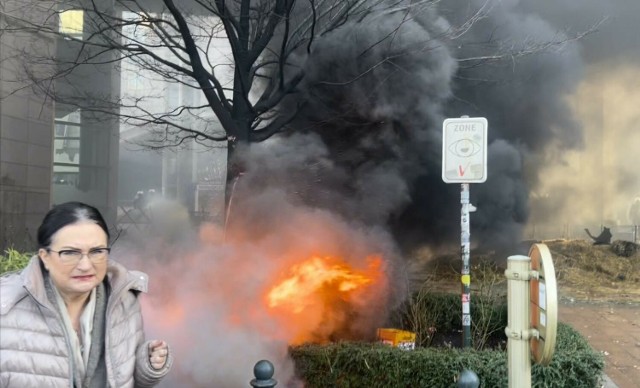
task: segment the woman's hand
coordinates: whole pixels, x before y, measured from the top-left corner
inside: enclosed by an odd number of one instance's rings
[[[166,342],[159,340],[154,340],[149,343],[149,358],[151,365],[154,369],[158,370],[163,368],[167,360],[168,354],[168,346]]]

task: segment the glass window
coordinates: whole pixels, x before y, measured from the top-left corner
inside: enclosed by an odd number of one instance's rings
[[[60,22],[59,25],[59,32],[70,36],[76,38],[82,38],[83,30],[84,14],[83,10],[66,10],[59,13]]]
[[[79,180],[80,146],[80,135],[81,131],[80,118],[80,110],[71,113],[55,121],[54,154],[53,179],[53,183],[59,185],[67,185],[76,186]]]

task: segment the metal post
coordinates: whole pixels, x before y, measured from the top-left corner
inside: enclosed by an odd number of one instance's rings
[[[529,324],[530,316],[530,297],[529,293],[530,257],[521,255],[516,255],[508,257],[508,267],[505,273],[508,280],[507,284],[508,292],[508,325],[505,330],[508,340],[507,350],[508,354],[508,374],[509,388],[531,388],[531,361],[529,340],[531,335]]]
[[[462,290],[462,317],[463,339],[463,347],[467,348],[471,346],[471,324],[470,301],[470,213],[470,205],[469,201],[470,195],[468,182],[461,184],[461,244],[462,266],[461,276]]]
[[[251,380],[250,385],[255,388],[274,388],[277,384],[277,380],[273,379],[274,371],[274,366],[270,361],[266,360],[261,360],[255,364],[254,369],[254,374],[255,378]]]

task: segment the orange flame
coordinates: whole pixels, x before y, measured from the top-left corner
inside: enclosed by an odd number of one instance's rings
[[[357,304],[360,294],[375,283],[382,275],[381,271],[382,259],[376,256],[367,258],[369,268],[362,270],[357,270],[341,259],[330,256],[321,257],[314,256],[301,263],[292,266],[284,277],[266,292],[266,303],[269,308],[274,309],[293,326],[297,326],[294,330],[299,333],[292,342],[297,343],[311,340],[323,342],[329,339],[313,333],[315,324],[338,329],[346,324],[346,317],[343,310]]]

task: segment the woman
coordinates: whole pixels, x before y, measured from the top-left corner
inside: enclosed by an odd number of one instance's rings
[[[121,265],[109,260],[109,231],[103,218],[96,208],[82,203],[70,202],[53,207],[47,214],[37,232],[39,251],[23,271],[0,278],[0,388],[48,387],[102,388],[153,387],[169,372],[172,360],[167,343],[158,340],[145,341],[138,293],[147,291],[147,275],[126,269]]]

